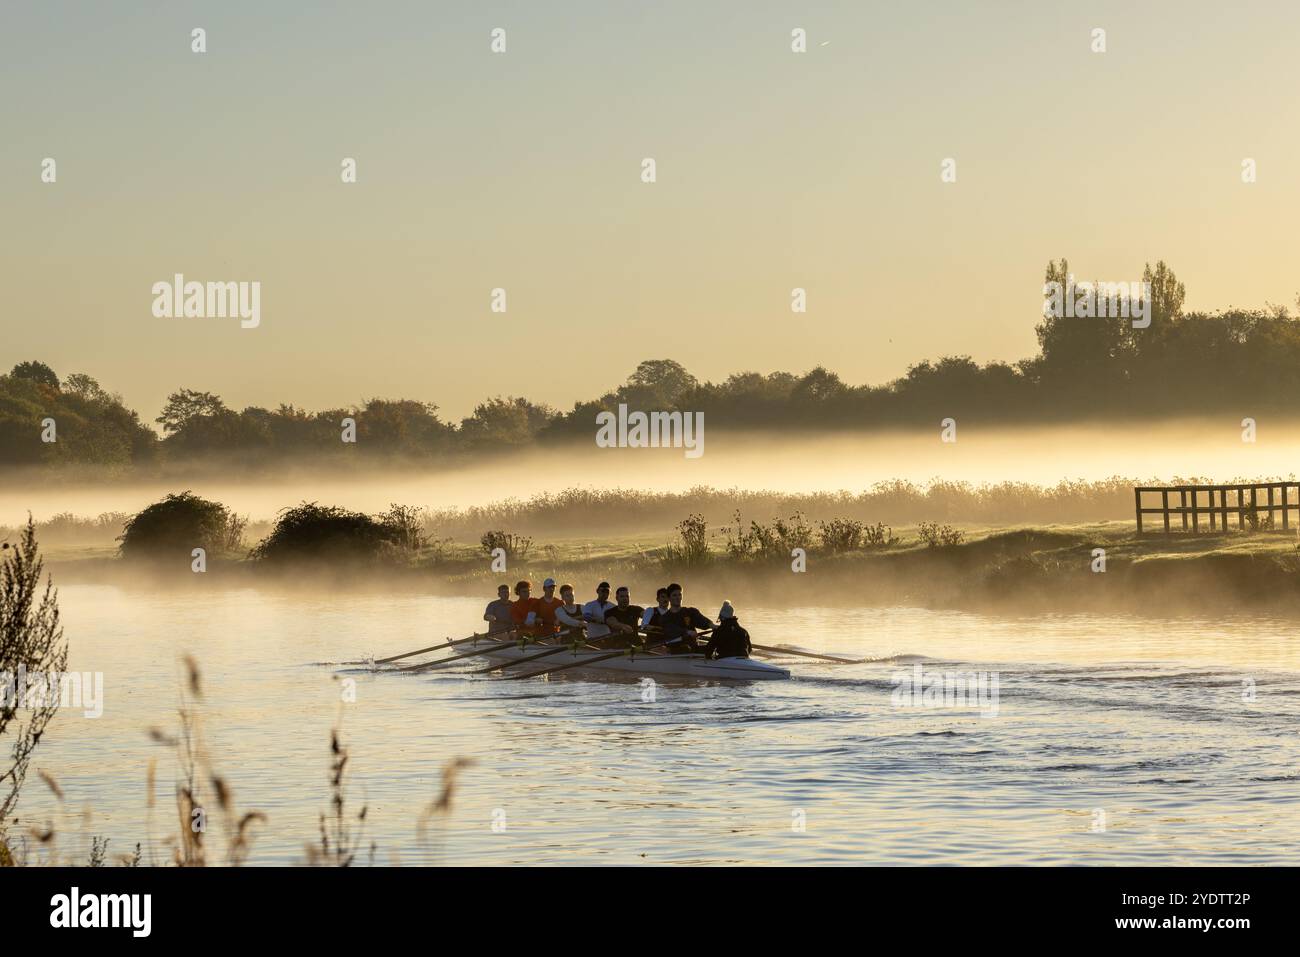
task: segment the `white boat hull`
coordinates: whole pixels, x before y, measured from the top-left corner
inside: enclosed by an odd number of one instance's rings
[[[618,657],[599,660],[610,651],[580,650],[576,653],[568,649],[518,666],[512,670],[521,673],[568,665],[567,671],[611,671],[638,676],[738,680],[778,680],[791,678],[787,669],[751,658],[730,658],[707,660],[701,654],[677,655],[638,653],[634,656],[621,653]],[[498,648],[483,656],[492,661],[506,662],[539,654],[547,649],[545,645],[530,644],[523,648],[516,642]],[[580,659],[591,662],[576,666],[574,662]]]

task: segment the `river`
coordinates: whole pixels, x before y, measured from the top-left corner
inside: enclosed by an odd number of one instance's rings
[[[330,732],[337,724],[350,757],[345,779],[350,813],[366,807],[361,860],[408,864],[1299,864],[1300,650],[1290,623],[1266,619],[1166,621],[1076,616],[1016,620],[912,609],[740,608],[756,642],[796,644],[874,660],[853,664],[789,660],[793,680],[740,685],[659,683],[650,697],[642,683],[569,676],[513,682],[455,672],[400,675],[346,662],[403,651],[475,630],[485,599],[214,589],[177,594],[75,583],[60,589],[73,669],[104,673],[103,715],[61,711],[37,753],[18,813],[27,825],[55,825],[54,850],[32,851],[80,861],[93,834],[110,838],[109,859],[141,843],[144,862],[167,860],[166,834],[175,832],[176,752],[149,739],[150,727],[174,733],[187,653],[201,668],[203,730],[214,769],[229,783],[238,812],[261,811],[268,820],[253,825],[252,864],[301,864],[329,805]],[[925,674],[980,671],[998,688],[996,707],[910,707],[894,692],[919,663]],[[434,813],[422,831],[421,812],[438,796],[445,762],[468,757],[447,813]],[[150,811],[146,785],[150,759],[157,759],[154,808]],[[36,776],[47,771],[64,791],[62,803]],[[222,845],[220,826],[209,822],[209,847]]]

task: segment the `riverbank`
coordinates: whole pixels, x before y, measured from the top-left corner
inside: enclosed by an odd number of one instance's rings
[[[809,546],[802,572],[794,558],[735,558],[713,544],[707,554],[681,561],[674,545],[650,545],[648,536],[624,536],[603,544],[573,540],[534,544],[526,555],[507,560],[505,571],[493,570],[492,559],[478,544],[446,542],[410,563],[275,566],[246,559],[210,559],[203,574],[192,573],[188,556],[172,568],[123,561],[109,546],[55,546],[46,553],[56,581],[192,589],[235,587],[298,588],[492,597],[497,583],[529,578],[536,584],[548,576],[574,584],[580,600],[587,601],[599,579],[631,586],[637,601],[649,601],[654,588],[672,579],[684,583],[693,601],[710,604],[727,596],[734,601],[846,607],[902,605],[1014,613],[1079,612],[1168,615],[1276,613],[1300,608],[1300,554],[1295,537],[1284,533],[1137,536],[1131,521],[1088,525],[1027,527],[959,527],[963,540],[952,545],[925,545],[914,526],[893,531],[899,542],[889,547],[830,554]]]

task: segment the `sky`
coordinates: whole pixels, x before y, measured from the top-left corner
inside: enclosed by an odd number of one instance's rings
[[[1046,261],[1065,256],[1082,279],[1138,280],[1144,263],[1167,260],[1187,287],[1187,309],[1294,304],[1300,283],[1291,273],[1300,188],[1294,37],[1300,34],[1300,5],[1293,2],[738,2],[323,2],[2,2],[0,16],[0,366],[38,358],[62,373],[87,372],[150,420],[178,387],[215,391],[231,405],[338,407],[376,396],[434,401],[455,420],[488,395],[523,395],[564,408],[617,386],[642,358],[674,357],[700,378],[828,366],[852,384],[888,382],[922,359],[964,353],[981,362],[1033,355]],[[155,317],[152,286],[178,273],[193,281],[260,281],[261,325],[242,330],[237,320]],[[792,288],[807,289],[808,313],[791,313]],[[340,181],[344,157],[357,160],[357,183]],[[792,29],[807,31],[807,53],[790,51]],[[507,312],[491,312],[492,289],[506,289]],[[191,52],[193,28],[206,30],[207,53]],[[56,159],[57,182],[40,181],[44,158]],[[1242,183],[1242,159],[1256,160],[1257,182]],[[657,182],[641,182],[643,158],[655,159]],[[506,53],[492,53],[490,32],[505,29]],[[941,182],[943,159],[956,160],[957,182]],[[1106,53],[1091,52],[1096,27],[1106,29]]]

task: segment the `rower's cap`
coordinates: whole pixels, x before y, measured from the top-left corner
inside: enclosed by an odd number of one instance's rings
[[[548,577],[543,581],[543,587],[555,587],[556,583],[554,578]]]
[[[724,600],[718,616],[718,620],[721,621],[735,617],[735,612],[733,607],[729,600]]]
[[[602,582],[598,584],[597,589],[598,590],[604,589],[608,590],[610,588],[610,584],[606,581],[602,581]]]

